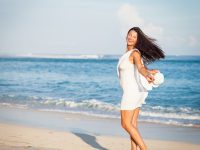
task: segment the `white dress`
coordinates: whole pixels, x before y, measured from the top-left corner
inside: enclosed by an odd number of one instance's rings
[[[132,51],[136,50],[139,51],[138,49],[134,49],[127,51],[125,54],[120,57],[117,67],[117,73],[120,83],[120,85],[123,91],[123,96],[122,96],[120,109],[123,110],[133,110],[138,107],[140,107],[143,105],[141,104],[146,104],[145,100],[148,95],[148,91],[140,84],[140,74],[135,64],[133,64],[129,61],[129,57]],[[143,63],[143,60],[140,61]]]

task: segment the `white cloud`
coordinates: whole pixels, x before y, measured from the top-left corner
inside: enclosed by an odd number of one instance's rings
[[[130,28],[134,26],[138,26],[148,35],[150,35],[154,37],[160,37],[161,34],[163,34],[163,28],[159,26],[155,25],[151,22],[147,22],[140,16],[138,11],[135,6],[128,4],[124,4],[119,8],[118,13],[118,15],[121,26],[122,31],[122,35],[125,36],[127,32]]]
[[[125,4],[121,6],[118,12],[119,18],[122,25],[122,26],[127,27],[133,26],[133,24],[136,25],[136,24],[140,25],[143,24],[144,20],[139,16],[138,12],[135,7],[128,4]]]
[[[144,32],[146,34],[158,40],[159,45],[165,50],[166,54],[190,54],[189,48],[196,48],[200,45],[199,43],[200,41],[198,37],[193,35],[187,36],[186,34],[182,36],[179,35],[174,32],[173,34],[168,33],[162,26],[156,25],[153,21],[149,22],[144,18],[142,17],[141,16],[138,10],[134,5],[128,4],[122,4],[118,11],[118,16],[121,27],[121,29],[123,37],[125,37],[127,33],[128,30],[132,27],[137,26],[141,28]]]
[[[145,24],[143,28],[145,28],[142,30],[145,30],[143,31],[149,35],[155,35],[161,37],[159,36],[163,34],[163,28],[159,26],[157,26],[152,23],[149,23]]]

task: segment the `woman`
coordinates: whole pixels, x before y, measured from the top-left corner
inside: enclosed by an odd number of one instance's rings
[[[153,75],[159,71],[154,69],[150,71],[145,65],[156,60],[160,59],[165,57],[164,52],[154,43],[155,39],[150,38],[142,32],[139,27],[133,27],[128,31],[126,39],[127,45],[127,49],[124,55],[120,59],[118,63],[117,69],[120,82],[120,84],[123,90],[123,94],[121,102],[121,106],[120,110],[121,116],[121,124],[124,129],[129,133],[131,141],[131,146],[132,150],[137,150],[137,146],[139,146],[140,150],[147,150],[147,147],[142,138],[138,130],[137,125],[137,121],[141,106],[145,103],[145,99],[148,94],[148,92],[139,88],[139,84],[138,80],[139,74],[143,75],[147,80],[150,83],[154,81]]]

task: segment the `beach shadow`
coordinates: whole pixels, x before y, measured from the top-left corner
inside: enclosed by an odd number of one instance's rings
[[[109,150],[103,147],[99,144],[96,142],[96,137],[94,136],[82,133],[71,132],[74,134],[79,137],[86,143],[90,145],[94,148],[98,149],[99,150]]]

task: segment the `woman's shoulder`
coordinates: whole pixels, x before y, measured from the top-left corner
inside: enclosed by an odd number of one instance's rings
[[[140,49],[135,48],[134,47],[133,52],[137,52],[141,54],[139,50]]]
[[[134,50],[133,48],[129,56],[129,60],[134,63],[135,59],[141,59],[141,54],[139,50],[135,48]]]
[[[134,48],[131,53],[130,55],[133,56],[141,56],[141,55],[140,51],[136,48]]]

